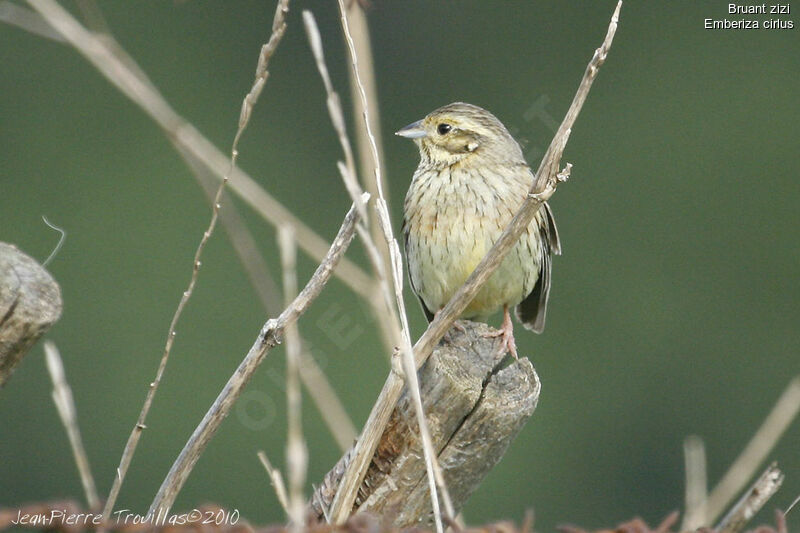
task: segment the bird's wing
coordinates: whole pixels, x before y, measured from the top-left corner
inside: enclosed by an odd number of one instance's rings
[[[557,228],[551,208],[547,202],[543,202],[543,206],[546,217],[547,234],[551,252],[552,255],[561,255],[561,246]]]
[[[401,228],[403,235],[404,247],[406,258],[406,264],[408,271],[409,282],[413,292],[417,297],[428,322],[428,323],[432,322],[434,315],[426,306],[423,300],[414,284],[413,278],[410,272],[408,245],[409,233],[406,219],[404,215]]]
[[[525,328],[541,334],[545,325],[546,312],[551,284],[552,255],[560,255],[561,247],[557,229],[550,205],[545,202],[541,208],[543,215],[543,223],[539,229],[542,243],[540,269],[539,277],[532,291],[516,308],[516,316]]]

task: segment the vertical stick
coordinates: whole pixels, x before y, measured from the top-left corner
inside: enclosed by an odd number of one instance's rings
[[[752,477],[759,466],[800,411],[800,375],[792,379],[756,433],[710,494],[708,498],[706,513],[706,525],[714,522],[717,518]]]
[[[100,503],[94,479],[91,472],[88,459],[82,440],[77,421],[77,415],[70,386],[67,382],[61,357],[55,343],[47,340],[44,345],[47,367],[53,383],[52,397],[67,434],[78,470],[89,508],[93,510],[99,509]]]
[[[301,348],[297,323],[287,324],[285,332],[286,338],[286,369],[287,417],[288,425],[286,451],[289,487],[289,516],[292,531],[298,533],[303,529],[305,503],[303,495],[303,485],[305,481],[308,458],[308,452],[302,429],[301,397],[299,381],[300,352]],[[290,305],[297,293],[296,254],[296,243],[291,225],[284,225],[279,228],[278,238],[283,274],[283,286],[285,305]]]

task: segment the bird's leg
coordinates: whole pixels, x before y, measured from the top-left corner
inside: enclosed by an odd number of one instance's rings
[[[500,331],[496,330],[486,336],[496,337],[498,336],[502,338],[501,348],[508,352],[513,356],[515,360],[518,360],[518,356],[515,341],[513,334],[513,325],[508,305],[504,305],[504,316]]]
[[[445,333],[444,337],[446,337],[448,341],[452,343],[453,341],[452,337],[449,335],[450,331],[454,328],[461,332],[462,334],[466,334],[466,328],[462,325],[457,322],[459,321],[454,321],[450,329]],[[434,320],[437,318],[442,309],[440,309],[434,313]]]
[[[457,320],[453,322],[452,327],[453,328],[457,329],[459,331],[463,334],[467,332],[466,328]]]

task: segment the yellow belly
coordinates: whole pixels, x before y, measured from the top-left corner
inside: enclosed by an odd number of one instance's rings
[[[476,183],[466,183],[453,176],[451,180],[440,179],[432,183],[413,183],[406,200],[406,252],[412,286],[429,311],[436,312],[446,304],[480,262],[510,221],[526,193],[525,185],[509,187],[507,183],[496,184],[489,179]],[[532,291],[539,275],[541,246],[538,227],[541,219],[538,214],[527,230],[465,310],[461,317],[484,320],[504,305],[515,306]]]

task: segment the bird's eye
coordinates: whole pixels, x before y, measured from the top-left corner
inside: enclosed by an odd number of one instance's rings
[[[444,135],[451,131],[452,127],[450,124],[445,123],[441,123],[437,126],[437,130],[440,135]]]

